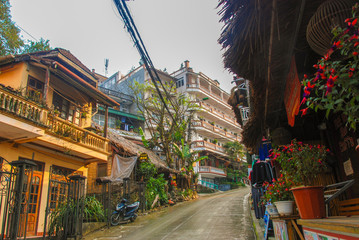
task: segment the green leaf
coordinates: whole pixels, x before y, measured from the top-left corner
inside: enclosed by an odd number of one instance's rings
[[[326,118],[328,119],[329,118],[330,110],[332,109],[327,109],[326,114]]]

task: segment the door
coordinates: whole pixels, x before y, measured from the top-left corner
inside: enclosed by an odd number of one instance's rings
[[[42,181],[43,173],[39,171],[34,171],[33,174],[31,188],[29,194],[28,212],[27,229],[27,236],[35,236],[36,234],[36,230],[39,211],[40,200],[40,196],[42,187]]]

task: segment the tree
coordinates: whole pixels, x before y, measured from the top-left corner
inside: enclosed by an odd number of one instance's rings
[[[191,120],[198,106],[193,103],[187,96],[176,92],[176,88],[174,82],[170,81],[163,81],[164,88],[166,89],[167,95],[163,90],[162,94],[164,102],[161,99],[152,83],[142,84],[135,81],[130,87],[132,90],[136,105],[139,110],[139,114],[143,116],[150,136],[147,136],[147,144],[149,149],[158,149],[165,155],[167,164],[170,168],[174,160],[172,155],[173,149],[173,143],[180,144],[182,139],[188,139],[188,135],[192,131],[190,131]],[[175,168],[180,169],[179,163],[178,161]],[[171,115],[167,111],[166,106],[170,109]]]
[[[226,152],[228,155],[230,160],[233,161],[238,161],[238,159],[243,158],[244,154],[243,145],[236,141],[232,142],[229,142],[225,143],[224,147]]]
[[[1,38],[0,47],[0,54],[1,56],[10,54],[14,54],[18,52],[18,51],[24,44],[23,40],[21,39],[19,35],[20,31],[19,29],[11,19],[10,10],[10,5],[9,0],[0,0],[1,1],[0,8],[0,40]]]
[[[179,146],[176,144],[175,143],[173,144],[175,153],[178,157],[181,162],[181,165],[189,172],[193,172],[193,165],[194,163],[208,158],[208,156],[202,156],[198,157],[198,155],[200,151],[191,151],[189,145],[185,144],[184,139],[182,139],[181,142],[181,146]]]
[[[29,40],[23,47],[20,52],[21,54],[30,53],[41,51],[47,51],[51,50],[51,48],[49,44],[49,40],[46,40],[42,38],[41,37],[39,42]]]
[[[1,38],[0,47],[0,56],[12,54],[21,54],[30,53],[38,51],[44,51],[51,50],[49,43],[49,41],[42,38],[40,38],[40,41],[35,41],[29,40],[25,42],[21,39],[19,35],[20,34],[20,30],[16,25],[11,19],[10,9],[10,5],[9,0],[1,0],[0,9],[0,40]]]

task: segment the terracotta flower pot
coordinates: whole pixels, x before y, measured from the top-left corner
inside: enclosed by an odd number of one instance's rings
[[[293,193],[298,210],[301,218],[304,219],[311,219],[324,218],[326,214],[325,215],[324,193],[324,187],[320,186],[310,186],[306,187],[301,187],[290,189]]]

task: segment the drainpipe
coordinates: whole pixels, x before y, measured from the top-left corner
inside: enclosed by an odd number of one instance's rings
[[[105,117],[104,132],[104,137],[107,138],[108,121],[108,106],[105,106]]]
[[[45,81],[43,93],[43,97],[44,101],[46,104],[47,106],[47,98],[49,86],[50,76],[50,71],[48,67],[46,68]]]

